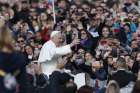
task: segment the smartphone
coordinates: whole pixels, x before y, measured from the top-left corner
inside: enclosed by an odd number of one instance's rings
[[[81,39],[81,36],[79,32],[78,35],[78,39]]]
[[[116,33],[120,32],[120,29],[116,28],[114,30],[115,34]]]
[[[112,50],[112,55],[113,57],[117,57],[118,53],[117,55],[117,50],[118,49],[114,48]]]

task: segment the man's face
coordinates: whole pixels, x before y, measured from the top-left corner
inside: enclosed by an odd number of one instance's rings
[[[17,42],[20,47],[23,47],[24,45],[24,40],[21,36],[20,38],[18,38]]]
[[[60,33],[55,36],[57,37],[54,37],[55,42],[56,46],[61,46],[62,42],[63,42],[62,35],[61,33]]]

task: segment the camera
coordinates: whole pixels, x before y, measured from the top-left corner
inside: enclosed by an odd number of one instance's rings
[[[117,57],[118,53],[117,55],[117,50],[118,49],[114,48],[112,50],[112,55],[113,57]]]

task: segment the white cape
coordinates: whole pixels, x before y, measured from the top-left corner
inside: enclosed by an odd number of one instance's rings
[[[71,53],[71,49],[70,45],[68,45],[60,47],[56,47],[55,43],[51,40],[50,40],[44,44],[41,50],[38,61],[39,63],[40,61],[43,73],[47,75],[48,76],[55,70],[57,65],[58,59],[60,57],[63,55],[65,55],[69,53]]]

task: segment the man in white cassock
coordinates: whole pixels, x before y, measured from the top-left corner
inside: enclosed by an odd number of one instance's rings
[[[68,45],[62,46],[62,36],[60,31],[53,31],[51,34],[51,39],[43,45],[43,46],[40,53],[38,61],[41,65],[42,71],[42,72],[48,76],[52,74],[52,72],[56,70],[57,69],[58,61],[59,58],[64,55],[71,53],[72,49],[71,51],[71,47],[72,47],[77,44],[79,44],[79,40],[77,39],[75,39],[72,43]]]

